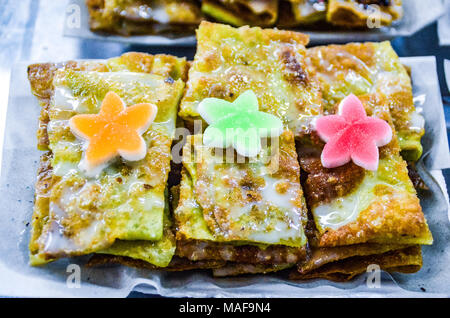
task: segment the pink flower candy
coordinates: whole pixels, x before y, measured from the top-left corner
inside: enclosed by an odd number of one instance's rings
[[[321,157],[322,165],[326,168],[334,168],[345,164],[352,160],[355,164],[360,166],[367,170],[376,171],[378,167],[379,155],[378,148],[387,144],[392,140],[392,130],[388,123],[376,117],[368,117],[360,100],[355,95],[351,94],[341,101],[337,115],[330,115],[319,118],[316,122],[316,130],[319,136],[326,144],[322,152]]]

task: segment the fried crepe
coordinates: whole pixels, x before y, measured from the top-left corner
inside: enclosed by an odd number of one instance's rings
[[[235,153],[222,154],[215,149],[202,146],[202,135],[190,136],[183,150],[183,171],[178,205],[174,212],[177,241],[177,256],[184,257],[194,261],[209,260],[221,260],[229,262],[275,265],[287,263],[294,264],[305,257],[307,243],[303,228],[306,223],[306,211],[299,180],[299,170],[292,133],[287,130],[280,137],[279,146],[274,142],[267,146],[253,162],[236,162]]]
[[[217,21],[230,24],[234,26],[252,25],[253,26],[262,26],[266,27],[274,25],[278,16],[278,0],[202,0],[202,11],[204,14],[213,18]]]
[[[308,71],[319,80],[321,88],[325,113],[330,113],[343,98],[352,92],[361,99],[371,100],[367,103],[367,106],[385,104],[388,108],[394,124],[403,157],[408,161],[416,161],[422,155],[422,147],[420,141],[424,133],[424,119],[415,109],[413,99],[411,80],[407,72],[388,41],[377,43],[368,42],[364,43],[352,43],[344,45],[332,45],[315,47],[307,50]]]
[[[292,130],[297,138],[309,132],[312,119],[322,112],[321,97],[319,83],[309,74],[304,61],[306,54],[307,35],[296,32],[244,27],[234,28],[225,25],[202,22],[197,32],[198,47],[195,57],[189,72],[189,77],[184,96],[181,103],[179,115],[187,122],[187,127],[192,126],[195,119],[201,120],[196,108],[204,98],[215,97],[232,101],[245,91],[251,89],[256,95],[258,99],[260,110],[278,116],[288,128]]]
[[[86,4],[88,8],[90,16],[90,27],[92,31],[101,31],[123,35],[152,35],[156,34],[177,35],[177,36],[192,33],[201,20],[200,8],[198,2],[194,0],[86,0]]]
[[[167,209],[168,202],[165,193],[167,178],[170,168],[170,149],[175,130],[177,108],[185,83],[180,79],[174,80],[169,74],[178,77],[184,75],[185,59],[179,59],[176,64],[172,64],[164,56],[154,57],[144,54],[132,54],[102,62],[71,62],[59,65],[49,64],[37,64],[29,67],[29,77],[33,91],[43,106],[41,116],[48,119],[47,123],[40,125],[39,133],[43,141],[42,146],[47,147],[51,151],[43,156],[37,184],[30,251],[30,261],[32,265],[39,265],[60,257],[73,256],[97,252],[128,256],[145,260],[159,266],[167,266],[175,251],[175,242]],[[78,167],[83,149],[81,143],[69,130],[68,121],[72,116],[82,113],[97,113],[102,98],[109,91],[114,91],[129,105],[144,102],[154,103],[158,108],[157,118],[143,136],[148,148],[145,158],[132,164],[118,158],[96,177],[88,177]]]
[[[280,0],[280,18],[276,26],[283,27],[293,27],[301,25],[311,25],[322,22],[326,20],[327,4],[325,0]]]

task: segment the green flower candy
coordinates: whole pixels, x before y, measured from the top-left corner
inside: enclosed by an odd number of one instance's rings
[[[226,148],[232,146],[238,154],[248,157],[253,157],[257,156],[261,149],[261,137],[278,137],[284,129],[281,120],[276,116],[263,112],[259,111],[258,101],[254,91],[248,90],[241,94],[234,102],[230,102],[216,98],[207,98],[201,101],[198,106],[198,112],[201,116],[209,125],[206,129],[203,136],[203,144],[209,147]]]

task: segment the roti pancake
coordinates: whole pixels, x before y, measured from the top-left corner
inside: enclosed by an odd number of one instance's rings
[[[196,108],[204,98],[213,97],[233,101],[246,90],[251,90],[256,94],[259,104],[259,110],[278,116],[294,133],[296,137],[307,133],[310,128],[311,120],[322,111],[321,105],[322,101],[318,82],[309,75],[304,60],[306,53],[304,46],[308,41],[308,37],[304,34],[288,31],[245,27],[235,28],[225,25],[202,22],[197,32],[198,47],[195,57],[189,72],[189,79],[186,85],[185,93],[181,103],[179,115],[193,127],[193,120],[201,120]]]
[[[128,52],[118,57],[112,58],[106,60],[80,61],[70,61],[63,63],[49,63],[33,64],[28,67],[28,77],[32,92],[37,98],[41,107],[41,113],[39,119],[39,125],[37,133],[38,145],[38,150],[48,150],[48,142],[47,126],[49,119],[48,111],[53,93],[53,80],[55,73],[58,69],[71,69],[75,71],[93,71],[102,72],[125,71],[154,74],[162,76],[168,81],[181,79],[186,82],[189,65],[185,58],[180,58],[173,56],[161,54],[157,55],[152,55],[144,53],[132,52]]]
[[[48,137],[48,147],[52,152],[43,157],[43,166],[47,168],[40,175],[37,186],[32,238],[30,244],[31,264],[38,265],[60,257],[102,252],[125,255],[143,259],[164,266],[168,264],[175,251],[175,241],[169,234],[168,214],[164,218],[164,210],[167,203],[165,192],[167,178],[170,168],[170,149],[174,133],[177,108],[184,86],[182,79],[174,80],[158,75],[120,70],[108,71],[76,70],[72,67],[43,67],[50,72],[53,68],[50,100],[44,103],[49,120],[44,131]],[[158,113],[154,122],[143,135],[148,148],[145,158],[131,165],[120,159],[115,160],[99,175],[93,178],[85,175],[78,167],[82,152],[81,143],[70,133],[67,120],[78,113],[97,113],[102,97],[111,90],[117,93],[128,106],[142,102],[154,103],[158,108]],[[31,66],[30,71],[33,90],[39,98],[41,86],[48,90],[49,84],[40,85],[35,70],[40,66]],[[123,66],[115,59],[102,64],[104,68]],[[137,244],[123,241],[149,241]],[[93,62],[96,68],[103,63]]]
[[[422,155],[422,147],[420,141],[424,133],[424,119],[419,115],[414,106],[411,81],[407,71],[392,48],[388,41],[377,43],[370,42],[362,43],[352,43],[344,45],[332,45],[315,47],[307,50],[309,72],[319,80],[323,98],[324,109],[326,113],[333,112],[335,108],[344,97],[351,93],[363,99],[371,98],[374,105],[384,105],[388,108],[394,124],[403,157],[409,161],[416,161]]]
[[[290,274],[289,278],[293,280],[301,280],[322,278],[334,281],[347,281],[353,279],[354,277],[367,271],[369,266],[373,264],[379,266],[381,270],[384,270],[389,272],[412,273],[417,272],[422,266],[422,256],[420,246],[412,246],[399,250],[395,250],[380,254],[365,256],[356,256],[339,261],[329,263],[318,268],[303,274],[296,270],[293,270]]]
[[[88,8],[90,16],[90,29],[93,31],[100,31],[119,34],[127,36],[132,35],[146,34],[151,35],[159,34],[174,35],[178,36],[192,33],[202,19],[199,4],[194,0],[90,0],[86,0],[86,4]]]

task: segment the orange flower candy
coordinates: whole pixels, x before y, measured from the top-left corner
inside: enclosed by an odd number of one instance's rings
[[[106,95],[102,102],[99,114],[84,114],[73,116],[69,122],[70,128],[73,134],[78,138],[87,141],[87,147],[82,161],[79,166],[89,175],[96,175],[106,166],[107,162],[119,155],[126,160],[131,161],[136,161],[144,158],[147,151],[145,142],[141,135],[145,132],[156,117],[157,109],[155,105],[147,103],[142,103],[127,107],[118,95],[110,90]]]

